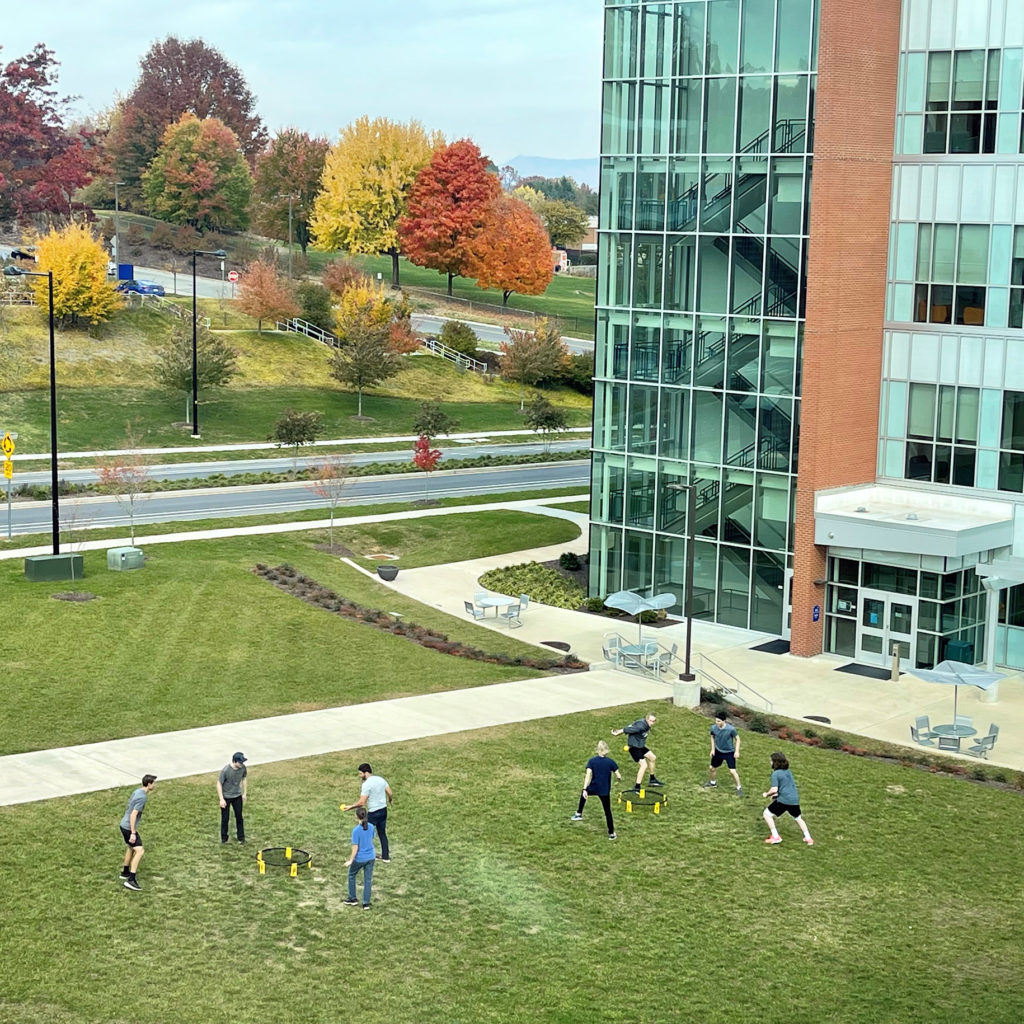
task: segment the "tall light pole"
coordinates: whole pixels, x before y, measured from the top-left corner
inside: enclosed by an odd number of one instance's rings
[[[293,236],[292,227],[293,223],[292,208],[292,203],[294,199],[299,197],[290,194],[278,194],[277,198],[287,198],[288,202],[288,279],[292,280],[292,262]]]
[[[192,255],[192,432],[191,437],[197,440],[200,436],[198,421],[198,369],[197,346],[197,299],[196,256],[201,255],[209,255],[225,260],[227,255],[224,250],[211,251],[193,250]]]
[[[114,238],[114,262],[120,265],[119,228],[119,196],[118,187],[126,183],[121,181],[119,182],[114,182],[115,201]]]
[[[57,433],[56,384],[55,373],[55,338],[54,315],[53,271],[44,272],[27,272],[26,276],[46,277],[48,281],[49,319],[49,358],[51,481],[52,528],[52,555],[60,555],[59,538],[60,525],[59,510],[58,477]]]
[[[695,484],[673,483],[665,485],[666,490],[678,492],[685,491],[687,496],[686,509],[686,549],[684,573],[684,612],[686,620],[684,655],[684,672],[679,675],[680,680],[690,682],[696,678],[691,668],[693,603],[693,584],[696,530],[695,517],[696,502],[695,497]]]

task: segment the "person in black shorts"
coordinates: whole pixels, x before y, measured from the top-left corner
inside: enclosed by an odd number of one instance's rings
[[[613,773],[621,782],[621,775],[616,762],[608,756],[609,748],[604,740],[598,742],[595,755],[588,760],[581,794],[577,810],[570,820],[575,822],[582,820],[584,806],[589,796],[599,797],[604,810],[609,840],[617,839],[611,812],[610,797],[611,777]]]
[[[626,734],[627,738],[627,748],[632,758],[638,765],[638,772],[633,792],[640,792],[645,773],[650,770],[649,784],[653,786],[662,786],[663,782],[654,775],[656,756],[646,745],[648,733],[657,719],[654,714],[649,713],[644,717],[620,729],[613,729],[610,733],[614,736]]]
[[[814,841],[803,818],[799,802],[799,794],[787,759],[783,753],[774,751],[771,755],[772,771],[769,790],[762,795],[766,798],[772,798],[772,803],[763,811],[763,817],[770,830],[770,836],[765,840],[766,844],[775,845],[783,842],[776,826],[775,818],[787,813],[795,819],[803,834],[803,842],[810,846],[814,845]]]
[[[151,774],[142,776],[141,786],[133,791],[120,824],[120,828],[126,847],[121,877],[124,887],[139,892],[141,888],[135,875],[144,853],[141,836],[138,831],[138,823],[141,819],[149,794],[152,790],[157,777]]]
[[[709,780],[704,783],[702,787],[713,789],[717,786],[716,776],[717,768],[725,762],[735,784],[737,796],[743,798],[744,794],[736,767],[736,761],[740,752],[740,739],[735,727],[727,721],[727,713],[722,709],[716,713],[714,723],[709,730],[711,738]]]

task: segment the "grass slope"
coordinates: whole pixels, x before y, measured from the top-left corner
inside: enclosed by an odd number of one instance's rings
[[[128,893],[116,878],[123,848],[117,828],[129,788],[0,810],[0,855],[5,866],[0,1019],[30,1024],[111,1024],[275,1020],[330,1024],[350,1014],[364,1024],[581,1024],[696,1022],[703,1024],[959,1024],[965,1015],[1000,1024],[1019,1021],[1024,953],[1023,846],[1013,839],[1024,822],[1020,795],[824,750],[793,748],[793,765],[816,846],[806,849],[787,819],[782,846],[765,847],[760,801],[698,789],[705,776],[708,720],[665,706],[651,739],[672,798],[664,815],[615,812],[619,842],[607,842],[598,806],[571,825],[583,765],[596,739],[647,709],[637,706],[252,768],[248,809],[249,847],[219,846],[213,775],[158,783],[143,821],[147,852],[140,874],[144,892]],[[371,912],[344,907],[350,817],[337,811],[359,791],[354,766],[365,757],[387,777],[397,797],[389,822],[393,863],[377,866]],[[257,846],[289,843],[314,851],[314,870],[258,876],[252,857]],[[770,738],[745,735],[740,769],[750,792],[767,786]]]
[[[291,564],[343,595],[436,629],[489,651],[536,655],[537,649],[400,596],[312,547],[311,539],[300,536],[259,536],[151,547],[143,571],[121,574],[106,571],[104,551],[84,553],[86,577],[77,587],[98,595],[96,600],[80,603],[51,600],[49,595],[69,589],[68,583],[28,583],[19,561],[0,562],[0,606],[17,609],[4,632],[4,699],[0,725],[0,754],[253,718],[527,677],[538,673],[450,657],[313,608],[254,577],[249,570],[257,562]],[[468,546],[481,547],[494,527],[482,519],[466,526]]]

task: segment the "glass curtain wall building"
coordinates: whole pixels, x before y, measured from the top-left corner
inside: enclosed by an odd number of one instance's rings
[[[621,589],[676,593],[681,601],[670,611],[682,612],[687,488],[695,490],[694,617],[784,635],[788,632],[788,575],[792,565],[795,480],[799,461],[800,386],[816,72],[817,0],[682,0],[660,3],[613,3],[606,4],[591,540],[591,593],[603,595]]]

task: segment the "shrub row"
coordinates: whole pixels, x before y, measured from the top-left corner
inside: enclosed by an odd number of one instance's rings
[[[571,655],[556,659],[490,653],[460,642],[450,640],[447,635],[377,609],[372,609],[340,596],[328,588],[286,564],[272,568],[258,563],[253,570],[256,575],[273,584],[283,591],[299,598],[314,606],[406,639],[428,649],[457,657],[496,664],[523,667],[548,671],[573,672],[588,669],[588,664]]]
[[[491,570],[480,576],[480,583],[491,590],[511,596],[527,593],[531,599],[550,606],[574,610],[579,609],[586,595],[580,586],[554,570],[534,561]]]

